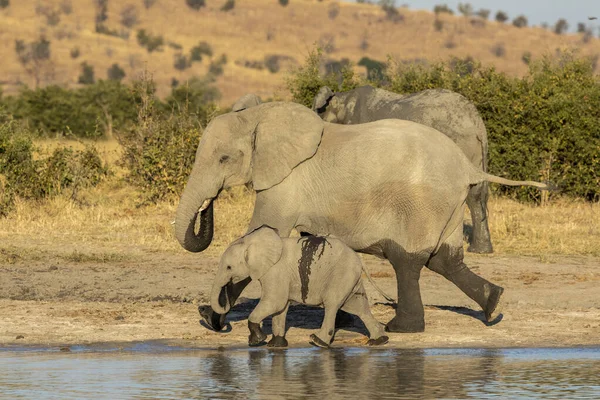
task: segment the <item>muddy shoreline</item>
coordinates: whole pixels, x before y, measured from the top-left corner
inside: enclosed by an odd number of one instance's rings
[[[24,346],[63,347],[104,343],[126,343],[160,340],[185,348],[245,348],[247,343],[247,317],[260,296],[260,288],[253,282],[228,317],[232,330],[220,333],[208,330],[199,323],[198,305],[207,304],[217,259],[186,254],[157,253],[141,255],[133,259],[83,262],[49,258],[31,259],[15,259],[0,266],[0,347]],[[488,327],[478,306],[442,277],[425,269],[421,279],[423,301],[425,305],[426,332],[417,334],[391,334],[388,347],[408,348],[491,347],[560,347],[600,345],[600,259],[593,257],[554,257],[548,261],[534,257],[468,255],[466,261],[474,271],[504,288],[502,321]],[[321,309],[298,305],[290,307],[287,338],[291,347],[307,347],[309,335],[319,328],[323,314]],[[395,282],[392,269],[386,261],[366,257],[366,266],[376,283],[387,293],[394,294]],[[367,340],[364,328],[359,321],[352,327],[338,330],[333,346],[363,346]],[[394,316],[394,309],[366,282],[373,313],[380,322],[385,323]],[[265,331],[270,333],[270,322],[266,322]]]

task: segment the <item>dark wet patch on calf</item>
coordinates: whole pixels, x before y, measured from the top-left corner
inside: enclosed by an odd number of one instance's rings
[[[304,236],[297,241],[302,243],[301,248],[302,251],[300,259],[298,261],[299,265],[298,266],[301,284],[301,297],[303,302],[305,302],[308,294],[309,277],[311,272],[311,266],[316,256],[318,261],[324,253],[326,243],[331,247],[331,246],[325,237],[315,236]],[[320,247],[321,249],[319,254],[318,252]]]

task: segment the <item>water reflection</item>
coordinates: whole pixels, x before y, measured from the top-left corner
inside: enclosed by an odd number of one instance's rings
[[[275,351],[267,349],[206,351],[83,353],[30,353],[0,352],[0,398],[126,398],[257,399],[301,399],[309,397],[346,398],[456,398],[531,397],[600,398],[600,349],[536,349],[507,350],[495,349],[467,350],[374,350],[358,348],[326,351],[318,349],[292,349]]]

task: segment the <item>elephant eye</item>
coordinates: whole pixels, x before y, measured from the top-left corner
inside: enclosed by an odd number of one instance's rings
[[[225,155],[221,156],[221,157],[219,161],[220,163],[224,163],[228,161],[230,157],[228,155]]]

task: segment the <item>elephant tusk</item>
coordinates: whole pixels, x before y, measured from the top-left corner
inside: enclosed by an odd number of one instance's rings
[[[175,223],[175,220],[174,220],[170,222],[171,225],[175,225],[176,221]]]
[[[202,204],[198,211],[201,212],[208,208],[212,200],[213,199],[206,199]]]

